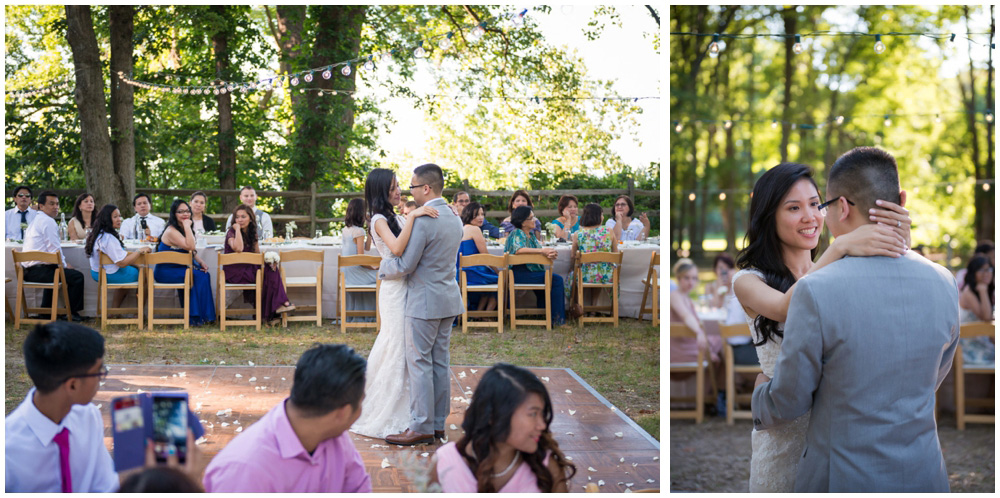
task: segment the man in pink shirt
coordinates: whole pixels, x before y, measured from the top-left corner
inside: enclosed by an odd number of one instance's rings
[[[360,416],[365,384],[366,361],[345,345],[318,344],[301,355],[297,364],[290,396],[230,442],[208,465],[203,482],[206,492],[279,492],[288,493],[311,492],[338,493],[372,491],[371,480],[347,430]]]

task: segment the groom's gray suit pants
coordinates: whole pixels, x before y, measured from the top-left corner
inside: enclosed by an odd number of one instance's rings
[[[434,430],[444,430],[445,421],[450,411],[450,334],[455,317],[436,319],[423,319],[406,316],[404,333],[405,339],[407,374],[410,384],[410,402],[411,420],[409,428],[415,432],[423,434],[433,434]],[[424,393],[432,393],[434,397],[428,398]]]

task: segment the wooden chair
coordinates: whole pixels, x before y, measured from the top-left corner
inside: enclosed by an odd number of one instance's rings
[[[143,257],[145,266],[147,288],[146,293],[147,307],[147,330],[152,331],[155,324],[182,324],[185,330],[189,329],[190,321],[190,294],[193,283],[193,256],[189,253],[183,253],[175,251],[164,251],[145,254]],[[165,263],[186,266],[184,283],[161,283],[155,281],[154,274],[155,265]],[[179,308],[163,308],[156,310],[154,305],[155,299],[155,292],[158,289],[183,290],[184,296]],[[156,318],[156,311],[162,313],[181,314],[182,318]]]
[[[264,258],[262,253],[244,252],[240,253],[218,254],[218,264],[217,277],[220,330],[225,331],[228,325],[254,325],[257,331],[261,330],[262,314],[262,295]],[[233,264],[253,264],[259,266],[255,275],[255,284],[241,284],[229,283],[225,281],[224,267]],[[249,310],[243,309],[228,310],[226,304],[226,292],[232,290],[255,290],[255,308]],[[227,318],[230,313],[240,315],[253,314],[253,320],[231,320]]]
[[[373,326],[372,322],[347,322],[347,318],[351,316],[374,316],[377,320],[373,323],[377,333],[380,329],[380,319],[378,303],[378,297],[381,281],[377,279],[375,284],[346,285],[346,275],[339,269],[352,266],[379,266],[382,257],[363,254],[347,256],[338,256],[339,307],[339,317],[341,332],[346,333],[346,328],[368,328]],[[348,292],[357,293],[374,293],[376,303],[374,311],[368,310],[347,310],[346,297]]]
[[[544,325],[547,330],[551,330],[551,301],[552,261],[541,253],[522,254],[507,254],[508,279],[510,315],[511,329],[515,330],[518,324],[525,325]],[[540,314],[544,312],[545,320],[537,320],[519,319],[515,295],[517,290],[544,290],[545,308],[524,308],[520,310],[522,314]],[[515,283],[513,276],[513,271],[509,269],[514,266],[529,263],[544,265],[545,269],[544,284]]]
[[[14,314],[12,309],[5,295],[4,299],[5,301],[5,306],[6,312],[8,317],[12,320],[14,319]],[[11,278],[5,277],[5,284],[11,282],[12,280]]]
[[[462,332],[466,334],[469,327],[497,328],[498,333],[502,334],[503,328],[504,292],[505,288],[504,283],[506,268],[507,255],[476,254],[467,256],[461,256],[459,262],[460,267],[459,274],[462,299],[464,304],[462,318]],[[480,285],[468,285],[466,272],[461,270],[471,266],[492,266],[500,269],[498,273],[498,279],[496,284]],[[497,299],[497,309],[493,311],[468,311],[469,302],[467,293],[470,292],[495,292]],[[497,321],[469,322],[469,317],[495,317]]]
[[[696,407],[692,410],[670,410],[670,419],[679,418],[683,419],[687,418],[694,419],[697,424],[702,423],[704,416],[705,394],[705,369],[712,376],[711,363],[708,358],[704,358],[704,353],[699,347],[696,362],[670,362],[670,373],[695,373],[696,379],[696,391],[694,397],[671,397],[670,402],[676,401],[681,402],[694,402]],[[670,338],[689,338],[694,339],[697,334],[686,325],[681,323],[670,323]],[[714,376],[711,379],[714,391]]]
[[[577,287],[577,301],[584,313],[578,320],[578,326],[582,328],[584,323],[591,322],[612,322],[616,328],[619,323],[618,311],[619,301],[619,280],[620,268],[623,255],[621,252],[592,252],[590,253],[580,253],[574,269]],[[592,283],[584,283],[582,272],[582,265],[590,263],[609,263],[614,264],[612,282],[608,284]],[[584,289],[600,289],[606,288],[611,290],[611,306],[590,306],[584,305]],[[586,317],[586,312],[611,311],[611,316]]]
[[[33,251],[23,252],[12,248],[12,257],[16,275],[17,286],[15,302],[14,327],[19,328],[21,324],[46,323],[57,320],[58,314],[64,314],[68,320],[70,316],[69,301],[65,273],[59,252],[51,252]],[[58,266],[54,274],[53,282],[29,282],[24,280],[24,269],[20,263],[37,261],[43,264],[54,264]],[[51,308],[28,307],[25,294],[25,289],[48,289],[52,291]],[[30,314],[39,314],[47,312],[51,315],[48,319],[40,319],[30,318]],[[58,307],[60,293],[64,303],[63,307]]]
[[[140,330],[143,325],[144,270],[139,269],[137,282],[113,284],[108,283],[104,264],[115,264],[108,256],[95,248],[99,255],[99,273],[97,303],[101,324],[102,331],[110,324],[136,325]],[[137,294],[137,306],[133,308],[108,308],[107,291],[118,289],[135,289]],[[108,318],[108,314],[124,314],[126,313],[135,313],[137,318]],[[142,264],[143,256],[139,257],[136,264]]]
[[[734,360],[734,349],[728,342],[727,338],[750,336],[751,334],[749,327],[746,323],[733,325],[724,325],[720,323],[719,327],[721,336],[723,340],[723,348],[725,368],[726,402],[726,425],[734,425],[734,419],[752,419],[752,410],[737,410],[737,402],[749,405],[752,398],[752,393],[736,394],[735,379],[736,374],[748,373],[753,374],[762,372],[760,365],[735,365]]]
[[[995,424],[995,398],[966,398],[965,393],[965,374],[977,374],[995,376],[995,362],[987,365],[976,364],[966,365],[963,358],[961,343],[958,344],[953,361],[955,400],[955,415],[958,430],[964,430],[966,423],[976,423]],[[960,325],[960,337],[964,339],[986,336],[995,338],[995,324],[990,322],[973,322]],[[994,407],[994,414],[966,414],[966,405],[973,406],[989,406]]]
[[[307,276],[287,277],[284,266],[280,268],[281,275],[286,291],[291,288],[314,288],[316,293],[316,306],[296,306],[295,311],[315,311],[310,315],[293,315],[286,313],[282,313],[282,323],[285,328],[289,321],[315,321],[317,326],[322,326],[322,289],[324,265],[324,255],[323,251],[307,250],[289,250],[280,253],[282,262],[311,261],[319,263],[315,276]]]
[[[659,326],[659,300],[660,282],[658,273],[655,268],[660,266],[660,252],[653,252],[651,256],[651,260],[646,278],[642,281],[644,285],[644,290],[640,310],[639,317],[647,313],[651,313],[652,317],[652,326]],[[646,298],[652,288],[652,303],[651,308],[646,308]]]

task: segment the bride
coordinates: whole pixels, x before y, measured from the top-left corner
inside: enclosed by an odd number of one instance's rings
[[[406,363],[404,351],[404,305],[406,298],[406,284],[404,280],[382,280],[378,298],[378,308],[381,320],[381,326],[367,361],[365,393],[360,417],[351,427],[351,432],[377,438],[404,432],[410,426],[409,384],[406,380]],[[421,207],[410,212],[405,218],[394,213],[393,208],[399,204],[401,193],[394,173],[388,169],[376,168],[367,175],[365,186],[365,197],[370,218],[369,227],[376,248],[383,259],[401,256],[409,240],[414,218],[426,215],[437,218],[438,211],[431,207]]]
[[[891,202],[877,201],[885,210],[873,210],[870,219],[880,224],[870,224],[837,238],[817,261],[813,263],[819,238],[824,224],[825,206],[821,205],[817,186],[808,167],[794,163],[782,163],[764,173],[755,183],[750,204],[746,247],[738,254],[737,266],[742,269],[733,276],[733,291],[744,309],[764,375],[772,378],[779,354],[789,302],[797,280],[845,256],[882,256],[897,257],[905,253],[909,240],[910,220],[905,209]],[[807,413],[789,424],[763,431],[754,430],[751,436],[752,450],[749,492],[792,492],[798,463],[804,450],[809,417]]]

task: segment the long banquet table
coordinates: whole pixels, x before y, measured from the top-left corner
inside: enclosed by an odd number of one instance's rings
[[[652,244],[639,244],[622,247],[623,257],[620,275],[620,293],[619,316],[637,318],[644,288],[642,281],[647,274],[651,253],[659,250],[659,246]],[[323,287],[322,296],[324,318],[336,318],[338,307],[338,257],[341,252],[341,245],[313,245],[308,241],[297,240],[290,243],[262,246],[262,251],[282,251],[302,249],[323,251],[324,255]],[[97,284],[90,275],[89,261],[81,243],[63,243],[63,250],[68,264],[84,273],[85,290],[84,316],[96,316]],[[8,242],[5,245],[5,275],[13,280],[5,285],[5,296],[13,307],[16,288],[16,275],[13,264],[12,249],[20,250],[21,244]],[[208,268],[212,283],[213,296],[217,296],[217,281],[218,255],[221,245],[215,244],[199,248],[199,254]],[[567,244],[555,245],[558,255],[552,271],[566,279],[570,271],[571,247]],[[281,262],[288,277],[315,275],[317,262]],[[289,291],[289,298],[294,303],[304,305],[314,304],[314,292],[309,289],[294,288]],[[178,305],[176,293],[170,290],[160,290],[155,293],[156,307],[174,307]],[[246,307],[239,292],[227,292],[227,306],[232,308]],[[29,289],[26,293],[29,305],[40,302],[42,292]],[[488,249],[491,254],[503,255],[503,246],[490,244]],[[134,305],[135,299],[132,293],[123,306]],[[126,250],[135,250],[139,245],[127,244]],[[371,254],[378,254],[372,249]]]

